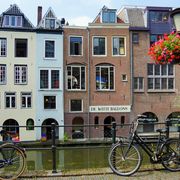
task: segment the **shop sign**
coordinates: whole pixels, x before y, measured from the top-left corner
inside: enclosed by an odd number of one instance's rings
[[[89,112],[99,112],[97,113],[106,112],[130,112],[131,110],[131,106],[127,106],[129,105],[125,106],[90,106],[89,110],[91,111]]]

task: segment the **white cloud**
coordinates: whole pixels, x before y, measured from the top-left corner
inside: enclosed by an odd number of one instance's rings
[[[80,16],[78,17],[72,18],[68,20],[69,25],[85,26],[89,25],[87,24],[93,21],[90,17],[84,16]]]

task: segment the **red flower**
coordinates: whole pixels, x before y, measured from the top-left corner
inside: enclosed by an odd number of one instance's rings
[[[161,39],[153,44],[149,49],[149,51],[148,53],[155,62],[159,64],[172,63],[180,63],[180,35],[173,32],[169,35],[165,34],[164,35],[163,39]]]

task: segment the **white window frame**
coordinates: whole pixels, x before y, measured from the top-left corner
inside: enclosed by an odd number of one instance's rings
[[[7,55],[7,39],[5,38],[0,38],[0,57],[6,57]],[[2,49],[5,49],[5,51],[2,51]]]
[[[60,76],[60,69],[55,68],[51,69],[41,68],[39,71],[39,90],[59,90],[61,85]],[[48,71],[48,88],[41,88],[40,84],[41,80],[41,75],[40,77],[41,70],[45,70]],[[54,71],[54,70],[59,72],[59,88],[52,88],[51,85],[51,80],[52,80],[51,76],[51,72]]]
[[[3,27],[22,27],[22,23],[23,19],[22,16],[8,15],[4,15]],[[12,25],[12,19],[15,18],[15,25]],[[9,24],[6,24],[6,18],[10,19],[8,20],[9,22]],[[20,25],[18,25],[18,18],[20,18]]]
[[[144,92],[144,77],[142,77],[138,76],[140,77],[135,77],[133,78],[137,78],[137,89],[134,88],[134,86],[133,86],[134,92]],[[142,78],[142,89],[140,89],[140,78]]]
[[[122,36],[113,36],[112,39],[112,56],[116,57],[117,56],[126,56],[126,37]],[[114,55],[113,51],[114,45],[113,41],[114,43],[113,39],[115,38],[123,38],[124,40],[124,54],[120,54]],[[120,50],[119,51],[120,53]]]
[[[11,108],[14,108],[12,109],[16,108],[16,93],[14,92],[5,92],[5,108],[9,108],[7,109]],[[9,102],[10,106],[11,107],[7,107],[6,104],[6,98],[9,97],[10,99],[10,104]],[[12,98],[15,98],[15,106],[13,107],[12,102]]]
[[[172,66],[173,70],[173,75],[168,75],[168,66],[172,65],[171,64],[159,65],[160,66],[160,70],[159,75],[155,75],[155,65],[157,64],[152,64],[153,66],[153,75],[148,75],[148,69],[147,72],[147,85],[148,87],[149,79],[149,78],[153,79],[153,87],[154,88],[150,89],[147,87],[148,88],[148,92],[175,92],[175,69],[173,65],[172,64],[173,68]],[[160,79],[160,89],[155,89],[155,79],[158,78]],[[173,79],[173,89],[168,89],[168,79],[171,78]],[[161,80],[164,79],[162,78],[167,79],[167,87],[166,89],[162,89],[162,84]],[[166,66],[166,70],[167,74],[165,75],[161,75],[162,73],[162,66]]]
[[[112,66],[113,70],[113,80],[114,78],[113,82],[113,86],[114,88],[112,89],[110,89],[110,82],[111,81],[108,82],[109,86],[108,84],[109,88],[107,89],[103,89],[101,84],[99,89],[98,90],[96,86],[96,91],[114,91],[115,89],[115,68],[113,65],[109,64],[106,65],[98,65],[95,67],[95,79],[96,77],[97,69],[96,68],[99,67],[100,69],[100,78],[101,76],[101,69],[103,68],[107,68],[108,70],[109,75],[108,73],[108,79],[110,80],[110,73],[111,72],[110,69]]]
[[[46,60],[50,60],[48,59],[52,60],[56,60],[56,40],[54,39],[45,39],[44,42],[44,59]],[[46,42],[48,41],[53,41],[54,43],[54,57],[46,57]]]
[[[70,99],[69,102],[69,112],[74,113],[78,113],[83,112],[83,101],[82,99]],[[71,101],[73,100],[80,100],[81,102],[81,107],[82,109],[79,111],[71,111]]]
[[[28,74],[28,69],[27,65],[14,65],[14,84],[19,85],[23,84],[26,85],[27,84]],[[23,82],[23,75],[24,71],[23,73],[24,69],[26,71],[25,74],[25,82]],[[19,76],[19,81],[17,78],[16,80],[16,75],[18,72]],[[17,73],[17,68],[19,68],[19,73],[18,71]]]
[[[47,29],[56,29],[56,18],[52,18],[46,17],[44,21],[44,28]],[[51,26],[49,27],[46,26],[46,20],[51,20],[49,21],[54,20],[54,27],[52,28]],[[51,25],[51,24],[50,23],[50,25]]]
[[[107,37],[105,36],[92,36],[92,56],[103,57],[107,56]],[[94,54],[94,38],[105,38],[105,54],[101,55],[98,55]]]
[[[121,77],[123,82],[127,82],[128,81],[127,78],[127,74],[122,74]]]
[[[0,85],[5,85],[7,81],[7,69],[6,65],[0,64]]]
[[[27,109],[32,108],[32,94],[31,92],[21,92],[21,108],[24,108],[22,109],[26,108]],[[29,108],[28,103],[28,98],[30,98],[31,100],[31,105]],[[22,101],[23,96],[25,99],[25,106],[23,106]]]
[[[86,67],[81,65],[67,65],[66,70],[66,89],[69,91],[85,91],[86,89]],[[71,86],[72,88],[69,89],[68,86],[68,67],[72,68],[71,69],[71,75],[72,77],[72,72],[73,68],[79,68],[80,72],[80,83],[79,88],[73,88],[73,85],[72,86],[73,80],[71,82]],[[82,69],[80,68],[84,67],[84,72],[85,70],[84,74],[85,72],[85,81],[84,79],[85,83],[84,81],[85,85],[84,83],[85,88],[83,90],[81,85],[82,83]]]
[[[74,35],[70,35],[69,37],[69,56],[78,56],[83,56],[83,36]],[[73,37],[81,38],[82,39],[81,50],[81,54],[77,55],[72,55],[74,54],[71,55],[71,50],[70,43],[71,43],[70,39]]]

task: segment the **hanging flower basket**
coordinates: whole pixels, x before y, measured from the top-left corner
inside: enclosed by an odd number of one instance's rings
[[[160,64],[180,64],[180,35],[177,33],[172,32],[170,35],[164,34],[164,37],[158,41],[156,42],[149,48],[149,52],[148,53],[155,62],[155,63]]]

